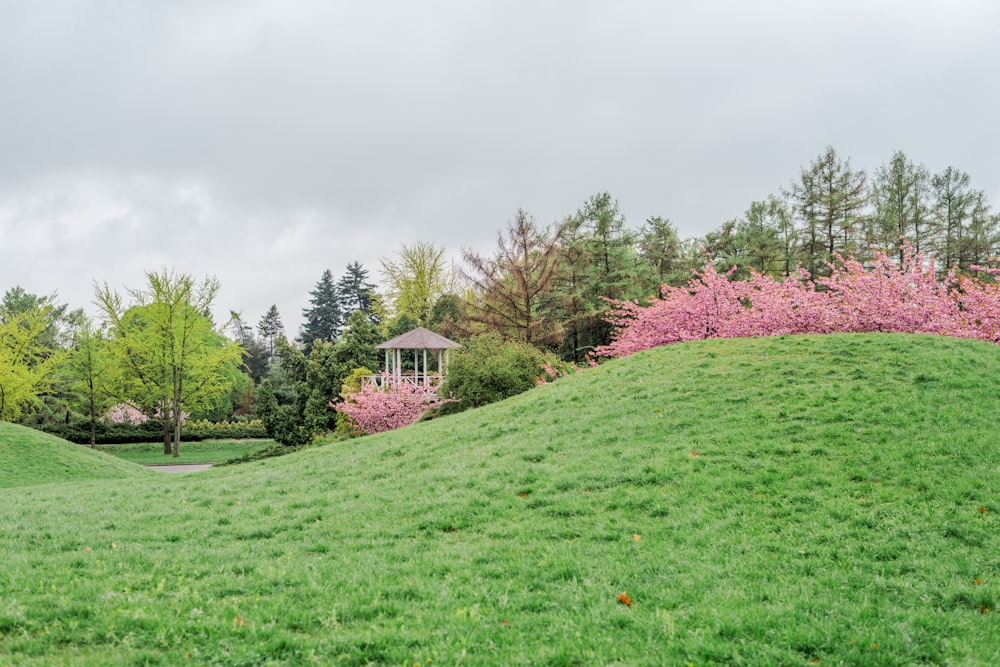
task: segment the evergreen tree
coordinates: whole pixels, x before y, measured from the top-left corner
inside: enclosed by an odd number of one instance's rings
[[[887,250],[895,248],[900,264],[904,261],[905,246],[904,240],[910,244],[914,251],[920,252],[930,246],[929,213],[928,200],[930,177],[924,165],[915,165],[902,151],[896,151],[888,164],[881,165],[875,172],[872,190],[874,213],[870,227],[869,242]]]
[[[340,364],[342,376],[346,379],[354,369],[363,368],[376,372],[379,366],[379,359],[376,347],[382,340],[379,330],[365,315],[363,311],[357,310],[348,317],[347,326],[343,334],[336,344],[335,353],[336,360]]]
[[[259,335],[263,338],[267,345],[268,349],[268,363],[273,362],[275,354],[275,341],[278,336],[283,334],[283,324],[278,309],[273,303],[268,310],[261,318],[258,323],[257,328]]]
[[[232,312],[229,327],[236,340],[243,347],[243,361],[246,371],[256,385],[265,375],[270,361],[270,353],[264,342],[257,338],[252,327],[243,320],[240,313]]]
[[[299,340],[302,344],[304,352],[307,356],[314,340],[335,341],[339,335],[343,325],[343,315],[340,308],[340,298],[330,270],[325,270],[322,275],[314,290],[310,292],[310,307],[303,310],[305,321],[299,335]]]
[[[827,264],[835,253],[848,254],[863,251],[862,223],[868,194],[866,173],[852,169],[849,160],[841,160],[833,148],[829,146],[824,153],[813,161],[807,168],[801,170],[799,179],[788,194],[802,230],[802,254],[805,268],[814,276],[824,275],[828,271]]]
[[[359,310],[376,326],[379,322],[378,317],[375,311],[376,299],[376,286],[368,281],[368,272],[359,262],[355,261],[347,265],[345,272],[338,281],[335,288],[339,298],[339,308],[345,322],[352,313]]]

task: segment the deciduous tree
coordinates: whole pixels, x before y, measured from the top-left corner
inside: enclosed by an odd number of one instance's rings
[[[545,293],[551,289],[559,266],[559,230],[538,229],[530,215],[522,209],[518,209],[513,221],[509,223],[506,234],[498,234],[496,250],[491,258],[470,250],[463,251],[463,258],[468,268],[462,273],[472,286],[472,301],[467,311],[468,317],[508,336],[528,342],[550,343],[555,332],[553,323],[542,315],[540,305]]]
[[[0,420],[13,421],[19,417],[26,406],[37,400],[40,394],[47,391],[53,379],[54,373],[64,354],[47,346],[45,340],[52,318],[52,306],[42,303],[35,303],[15,313],[7,313],[0,320]]]
[[[412,245],[402,244],[395,260],[381,259],[381,271],[388,301],[387,305],[393,317],[408,315],[420,326],[428,324],[433,305],[438,298],[449,290],[451,279],[444,257],[444,247],[440,248],[430,243],[418,242]]]
[[[219,287],[217,279],[206,279],[199,284],[189,275],[164,271],[146,273],[146,287],[128,290],[134,303],[126,308],[120,296],[106,285],[97,289],[97,302],[103,313],[110,331],[114,356],[124,371],[121,375],[131,381],[123,386],[125,397],[152,415],[158,410],[164,421],[164,453],[178,457],[184,411],[196,409],[218,395],[230,392],[229,371],[240,364],[242,349],[239,344],[228,341],[217,331],[211,318],[211,307]]]

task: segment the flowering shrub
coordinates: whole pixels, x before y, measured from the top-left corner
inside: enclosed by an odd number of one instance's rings
[[[119,403],[108,409],[104,416],[103,421],[116,424],[142,424],[149,420],[148,416],[136,407],[127,403]]]
[[[896,264],[885,252],[877,252],[869,268],[852,258],[836,257],[829,277],[814,280],[803,268],[780,281],[754,272],[748,281],[730,281],[730,273],[718,273],[709,261],[684,288],[663,286],[662,297],[647,307],[630,302],[616,301],[609,321],[617,327],[610,344],[596,350],[598,356],[619,357],[661,345],[695,339],[840,332],[845,333],[880,332],[928,333],[1000,342],[1000,291],[997,285],[972,278],[957,278],[951,271],[943,281],[936,280],[933,260],[912,252],[907,244],[902,264]],[[975,267],[987,273],[995,270]]]
[[[417,421],[423,413],[432,408],[453,400],[438,398],[432,387],[420,386],[404,382],[392,382],[385,376],[382,388],[372,384],[363,384],[357,392],[342,394],[344,401],[337,403],[330,403],[331,407],[349,418],[357,429],[364,433],[371,434],[390,430],[411,424]]]

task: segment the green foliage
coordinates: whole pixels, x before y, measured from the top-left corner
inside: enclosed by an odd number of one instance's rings
[[[379,319],[377,314],[378,298],[375,285],[368,280],[368,272],[359,262],[355,261],[347,265],[345,272],[337,282],[336,287],[341,313],[347,318],[356,311],[360,311],[373,325],[378,325]]]
[[[241,346],[228,340],[217,331],[210,316],[212,303],[219,288],[218,280],[207,278],[199,284],[190,276],[165,270],[159,273],[148,271],[146,287],[129,291],[134,303],[126,308],[120,296],[105,285],[97,290],[97,303],[106,318],[111,335],[111,351],[120,371],[120,400],[126,400],[151,415],[158,412],[171,422],[173,434],[173,455],[178,456],[183,416],[212,406],[217,397],[232,393],[234,376],[244,355]],[[164,451],[170,449],[170,432],[164,432]]]
[[[497,404],[385,434],[305,449],[289,456],[176,477],[141,471],[144,478],[41,485],[0,491],[0,551],[4,556],[0,595],[0,663],[95,665],[137,664],[640,665],[997,665],[1000,454],[996,446],[996,415],[1000,410],[1000,350],[993,344],[926,336],[858,335],[704,341],[656,349],[576,374]]]
[[[344,316],[340,306],[340,298],[330,270],[325,270],[313,291],[310,292],[310,307],[303,310],[304,321],[299,337],[304,353],[308,355],[315,341],[322,341],[331,342],[336,340],[343,326]]]
[[[531,389],[535,386],[547,359],[545,355],[528,343],[517,341],[505,341],[498,334],[488,333],[470,339],[463,350],[451,355],[447,375],[438,395],[453,397],[457,402],[444,404],[437,409],[437,414],[450,414],[496,402]]]
[[[381,270],[389,308],[396,318],[406,315],[416,321],[418,327],[428,324],[433,305],[440,296],[448,291],[450,278],[444,256],[444,249],[427,242],[418,242],[413,245],[402,244],[395,260],[381,259]]]
[[[256,413],[263,423],[267,437],[272,438],[280,444],[291,447],[300,446],[308,442],[310,438],[304,427],[303,416],[297,400],[290,404],[280,404],[270,378],[265,378],[261,383],[257,391]]]
[[[25,408],[38,400],[38,396],[48,390],[53,378],[53,374],[64,355],[62,351],[50,348],[43,343],[51,324],[51,306],[35,304],[29,308],[15,312],[3,311],[0,315],[0,420],[13,421],[19,418]]]
[[[92,434],[96,445],[143,442],[148,443],[163,441],[163,427],[159,421],[151,420],[141,424],[122,424],[97,422],[92,431],[89,422],[56,423],[42,424],[35,427],[39,430],[77,444],[90,444]],[[209,439],[227,438],[234,439],[256,439],[270,437],[262,419],[242,422],[210,422],[206,420],[196,420],[182,427],[183,436],[186,441],[194,442]]]

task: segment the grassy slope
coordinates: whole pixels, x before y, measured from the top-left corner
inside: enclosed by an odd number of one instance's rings
[[[990,664],[1000,661],[1000,454],[996,442],[996,415],[1000,413],[1000,348],[975,342],[904,335],[704,341],[656,350],[591,370],[484,409],[377,436],[304,451],[289,457],[180,477],[0,491],[0,552],[6,555],[0,587],[0,665],[13,656],[38,664],[386,664],[812,664]],[[635,602],[629,608],[615,600],[623,591]]]
[[[0,488],[73,481],[127,478],[148,475],[147,471],[138,466],[42,432],[5,422],[0,422]]]

